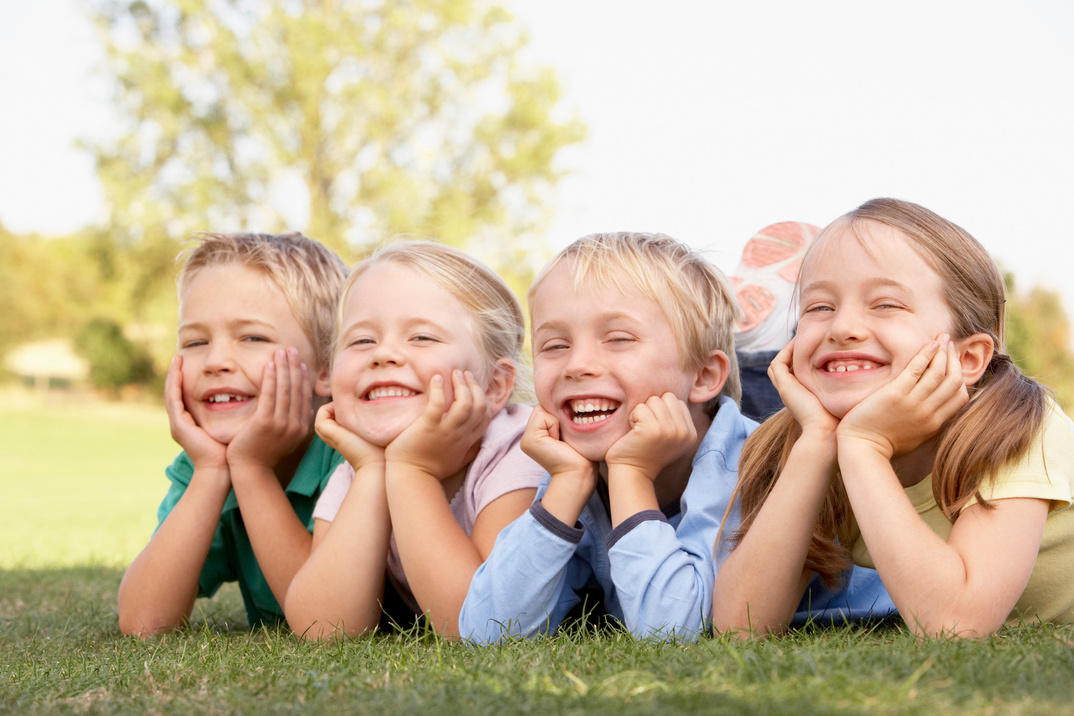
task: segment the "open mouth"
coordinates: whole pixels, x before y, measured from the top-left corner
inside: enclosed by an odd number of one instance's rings
[[[252,399],[251,397],[242,395],[221,393],[210,396],[207,400],[208,403],[213,404],[223,404],[236,402],[246,402]]]
[[[881,367],[881,364],[872,361],[861,359],[854,359],[852,360],[836,360],[830,361],[824,366],[824,370],[829,373],[846,372],[863,371],[872,370]]]
[[[575,424],[580,425],[591,424],[601,422],[612,416],[619,408],[621,404],[617,401],[606,399],[589,399],[569,400],[567,405],[571,420]]]
[[[384,398],[401,397],[409,397],[418,395],[418,392],[399,386],[379,386],[372,389],[365,395],[365,399],[370,401]]]

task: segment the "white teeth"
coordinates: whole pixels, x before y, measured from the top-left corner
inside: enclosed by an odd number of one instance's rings
[[[228,403],[234,401],[239,402],[249,400],[249,397],[231,394],[216,394],[208,398],[208,402],[213,403]]]
[[[610,412],[609,414],[587,415],[575,415],[572,419],[573,424],[590,424],[600,422],[608,419],[611,415]]]
[[[859,361],[835,361],[829,362],[826,368],[827,372],[849,372],[861,370],[871,370],[879,366],[871,361],[864,360]]]
[[[620,407],[620,403],[613,400],[592,398],[567,401],[572,414],[571,419],[574,424],[581,425],[596,423],[606,420]]]
[[[605,399],[585,399],[583,400],[575,400],[569,401],[570,408],[575,414],[594,412],[601,412],[614,410],[619,406],[618,402]]]
[[[381,387],[372,389],[367,395],[367,400],[374,400],[387,397],[406,397],[416,395],[417,393],[408,389],[400,387]]]

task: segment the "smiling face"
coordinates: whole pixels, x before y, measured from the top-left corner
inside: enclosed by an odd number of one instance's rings
[[[561,439],[589,460],[602,461],[611,446],[630,430],[629,415],[635,406],[670,391],[683,400],[692,403],[696,374],[681,367],[681,352],[670,323],[656,301],[634,289],[624,291],[589,280],[576,289],[567,262],[560,262],[543,280],[532,297],[534,376],[536,395],[541,406],[559,420]],[[691,409],[700,413],[701,405],[691,404]]]
[[[200,269],[189,282],[181,298],[179,312],[179,354],[182,358],[184,403],[198,425],[218,442],[228,444],[255,411],[265,368],[272,361],[277,350],[294,347],[309,370],[310,389],[320,395],[327,395],[327,375],[319,370],[316,351],[292,313],[282,291],[261,271],[237,264],[211,266]]]
[[[451,370],[470,370],[480,384],[488,390],[486,362],[476,344],[467,312],[456,298],[425,275],[399,263],[385,261],[374,264],[355,280],[346,299],[340,336],[331,374],[331,386],[337,422],[371,443],[384,447],[422,414],[427,404],[426,392],[434,375],[443,376],[447,405],[452,402]]]
[[[873,220],[859,223],[856,235],[848,226],[833,233],[811,252],[801,274],[801,315],[794,341],[793,370],[799,381],[817,397],[828,412],[840,419],[869,394],[894,379],[923,347],[943,333],[951,333],[953,324],[939,276],[899,231]]]

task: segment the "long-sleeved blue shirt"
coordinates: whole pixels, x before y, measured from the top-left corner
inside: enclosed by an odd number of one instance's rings
[[[676,510],[646,511],[630,517],[613,530],[607,509],[597,493],[592,496],[573,527],[562,523],[543,508],[540,501],[552,479],[546,475],[529,510],[501,532],[487,561],[476,571],[459,617],[460,635],[478,643],[490,643],[510,634],[531,636],[554,631],[581,598],[577,592],[592,585],[603,591],[605,610],[639,638],[693,638],[707,630],[716,571],[714,548],[719,528],[737,479],[737,467],[742,446],[757,424],[741,415],[733,400],[722,396],[717,413],[694,457],[690,478]],[[875,572],[855,567],[837,590],[828,590],[817,580],[810,586],[796,620],[885,616],[895,609]],[[725,534],[730,534],[740,524],[737,506],[729,514]]]

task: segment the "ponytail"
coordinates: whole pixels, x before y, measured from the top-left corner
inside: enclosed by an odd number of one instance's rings
[[[1027,453],[1034,438],[1040,434],[1047,405],[1047,391],[1040,383],[1022,374],[1008,355],[996,352],[993,356],[973,398],[950,422],[938,444],[932,482],[934,498],[947,518],[953,522],[972,497],[987,509],[993,508],[981,495],[980,488],[985,479],[993,480],[1003,465],[1021,458]]]

